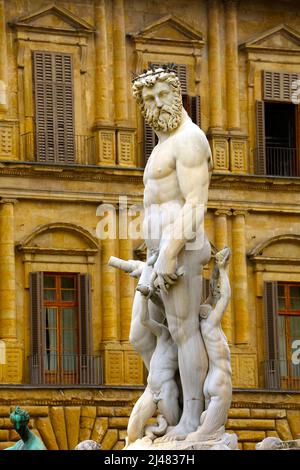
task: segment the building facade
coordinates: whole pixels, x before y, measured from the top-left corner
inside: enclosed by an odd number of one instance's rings
[[[131,408],[143,388],[145,377],[142,362],[128,342],[135,283],[129,276],[108,266],[109,256],[144,259],[145,251],[143,240],[138,236],[143,194],[143,169],[155,142],[155,135],[143,121],[131,95],[131,76],[154,64],[174,63],[181,81],[184,105],[194,122],[206,132],[212,149],[214,165],[205,224],[210,243],[217,249],[228,245],[233,249],[230,270],[232,299],[222,323],[231,348],[234,394],[227,427],[238,434],[240,448],[251,449],[266,436],[278,436],[284,439],[295,438],[300,431],[300,284],[300,139],[298,91],[300,84],[300,24],[297,1],[171,0],[164,2],[136,0],[96,0],[34,1],[0,0],[0,394],[0,446],[4,448],[17,439],[8,418],[11,405],[20,404],[30,411],[33,427],[49,449],[72,449],[81,440],[89,438],[101,441],[104,449],[122,449]],[[116,214],[115,238],[105,236],[111,213]],[[211,267],[206,266],[204,276],[209,279]]]

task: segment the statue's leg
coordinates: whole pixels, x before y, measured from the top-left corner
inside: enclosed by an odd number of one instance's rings
[[[160,413],[164,416],[169,426],[174,426],[178,423],[179,419],[180,411],[178,403],[178,390],[176,382],[173,379],[166,382],[162,385],[160,394],[161,398],[158,404],[158,409]]]
[[[191,432],[196,430],[200,423],[200,416],[204,407],[203,386],[207,372],[208,362],[206,351],[199,327],[199,309],[201,300],[202,270],[201,262],[203,254],[196,251],[185,251],[179,256],[178,263],[179,266],[184,265],[185,274],[174,286],[170,288],[168,294],[162,294],[165,307],[170,332],[178,347],[178,358],[180,375],[183,392],[183,412],[180,421],[177,426],[164,436],[163,440],[174,439],[183,439]]]
[[[128,441],[127,439],[127,445],[143,437],[144,435],[144,429],[148,419],[152,417],[156,411],[157,407],[153,400],[153,395],[148,386],[147,386],[144,392],[135,404],[128,423],[127,432]]]
[[[201,424],[197,431],[191,433],[187,436],[187,440],[192,441],[203,441],[208,440],[211,438],[219,437],[225,430],[225,425],[227,418],[227,414],[230,407],[231,401],[231,384],[222,383],[224,384],[218,387],[217,395],[211,397],[211,399],[208,408],[205,412],[204,418],[201,417]]]
[[[150,361],[154,350],[156,346],[156,338],[150,330],[141,324],[141,312],[144,307],[144,299],[139,291],[136,291],[133,304],[132,315],[129,340],[137,352],[141,355],[147,369],[149,370]],[[150,300],[148,302],[148,307],[150,316],[158,321],[161,321],[161,309]],[[151,267],[145,265],[139,281],[139,283],[149,285],[152,271]]]

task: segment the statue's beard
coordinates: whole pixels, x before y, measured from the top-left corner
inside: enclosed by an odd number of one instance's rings
[[[181,121],[182,115],[182,104],[180,98],[174,100],[173,106],[164,105],[161,109],[156,108],[153,110],[147,109],[145,106],[144,111],[144,117],[147,123],[156,131],[166,132],[170,132],[176,129]]]

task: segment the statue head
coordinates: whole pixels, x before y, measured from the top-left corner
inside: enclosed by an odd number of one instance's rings
[[[23,428],[25,428],[28,424],[30,417],[29,413],[27,411],[23,410],[18,406],[17,406],[15,410],[10,414],[10,419],[13,424],[16,431],[18,432]]]
[[[159,68],[155,69],[151,69],[140,75],[134,79],[132,89],[133,95],[140,107],[142,114],[146,121],[155,131],[170,132],[176,129],[181,121],[182,113],[182,101],[180,81],[173,70],[168,68]]]

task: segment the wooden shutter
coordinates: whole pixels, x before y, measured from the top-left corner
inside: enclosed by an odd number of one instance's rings
[[[32,272],[30,275],[30,308],[31,330],[31,383],[35,384],[42,382],[42,369],[43,347],[43,272]]]
[[[265,110],[263,101],[256,101],[256,148],[255,161],[256,173],[259,175],[266,175],[266,153],[265,130]]]
[[[204,303],[209,296],[210,292],[210,280],[203,277],[202,280],[202,298],[201,303]]]
[[[266,355],[267,363],[265,369],[265,373],[267,384],[270,388],[278,388],[280,383],[280,366],[278,360],[278,346],[277,323],[278,299],[278,295],[277,282],[264,282],[264,306],[265,328],[265,335]]]
[[[151,126],[144,121],[144,151],[145,165],[148,160],[151,154],[151,153],[157,142],[157,138],[155,133]]]
[[[264,100],[280,101],[291,102],[292,88],[292,82],[298,79],[298,74],[296,73],[275,72],[271,71],[263,71],[263,90]]]
[[[79,319],[79,326],[80,348],[80,355],[90,355],[92,351],[91,318],[91,280],[89,274],[78,274],[77,280],[78,279]]]
[[[70,54],[47,52],[33,51],[34,77],[35,113],[37,160],[48,163],[73,163],[75,159],[74,113],[73,96],[73,80],[72,57]]]
[[[190,116],[193,122],[199,126],[200,128],[201,126],[201,100],[200,96],[189,96],[190,104]]]

